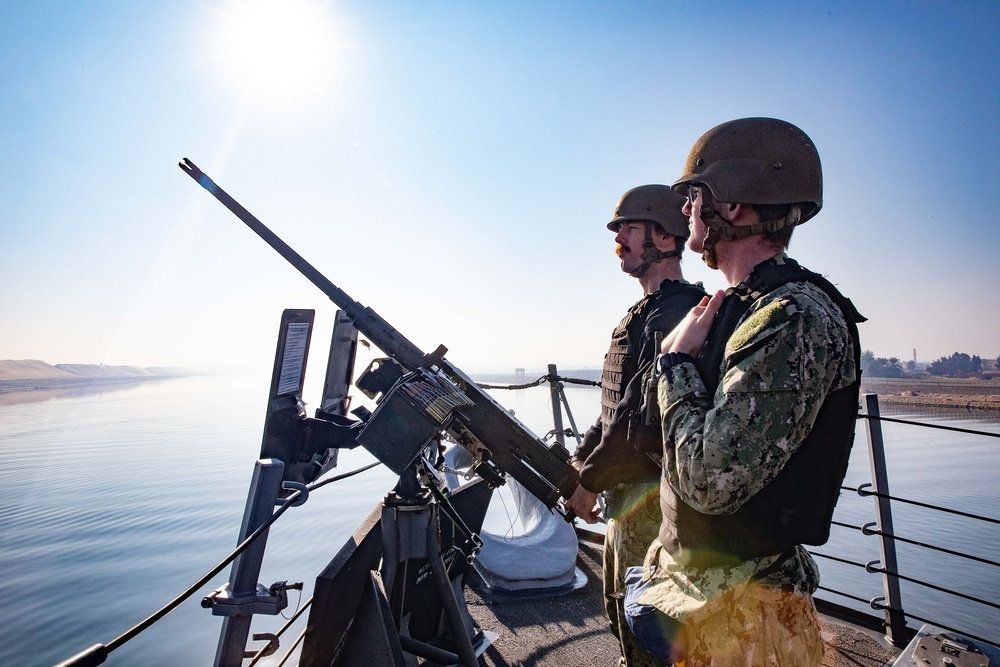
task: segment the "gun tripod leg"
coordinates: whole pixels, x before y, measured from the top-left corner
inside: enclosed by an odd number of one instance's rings
[[[406,572],[412,559],[427,559],[436,589],[455,650],[454,659],[467,667],[477,667],[478,661],[466,622],[467,610],[464,614],[449,577],[442,553],[440,527],[440,508],[427,489],[421,485],[414,486],[415,475],[411,476],[409,467],[403,474],[395,491],[387,496],[383,503],[382,518],[383,550],[382,577],[393,606],[393,615],[397,625],[403,621],[405,601],[404,597],[407,584]],[[442,654],[442,650],[414,639],[400,637],[407,652],[433,659]]]
[[[446,618],[458,651],[458,655],[465,667],[476,667],[479,659],[476,655],[452,586],[446,568],[441,551],[440,530],[438,511],[438,506],[434,504],[428,527],[427,540],[428,557],[438,590]]]

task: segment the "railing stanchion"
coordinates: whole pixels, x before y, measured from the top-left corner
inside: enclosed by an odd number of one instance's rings
[[[866,425],[870,466],[874,493],[881,495],[874,495],[877,511],[877,523],[880,534],[879,539],[882,570],[890,572],[899,572],[894,541],[885,535],[894,535],[890,501],[888,497],[889,493],[883,435],[879,418],[880,414],[877,393],[865,393],[862,397],[864,414],[875,418],[866,419]],[[902,647],[908,643],[907,637],[905,615],[899,610],[903,609],[899,582],[897,578],[883,572],[883,586],[888,608],[884,611],[886,623],[886,639],[895,646]]]
[[[553,420],[556,440],[560,446],[565,447],[565,439],[561,408],[560,395],[560,383],[558,379],[557,366],[554,364],[548,364],[548,369],[550,393],[553,416]]]
[[[284,465],[279,459],[259,459],[255,465],[240,533],[237,543],[241,542],[269,519],[274,512],[275,502],[280,492]],[[239,667],[243,662],[253,614],[223,617],[223,624],[215,660],[215,667]],[[235,595],[251,595],[255,592],[266,546],[266,533],[234,561],[230,577],[230,591]]]

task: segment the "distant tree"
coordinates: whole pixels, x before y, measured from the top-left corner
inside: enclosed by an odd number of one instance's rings
[[[904,377],[904,373],[898,358],[877,358],[871,350],[863,350],[861,362],[862,373],[870,377],[899,378]]]
[[[930,364],[927,369],[930,374],[942,376],[958,376],[972,373],[973,360],[968,354],[956,352],[949,357],[942,357]],[[981,358],[978,363],[981,368]]]
[[[909,372],[915,372],[916,368],[916,362],[912,359],[907,361],[905,365],[905,369]]]
[[[980,373],[983,369],[983,360],[977,355],[971,356],[970,365],[970,372],[975,373]]]

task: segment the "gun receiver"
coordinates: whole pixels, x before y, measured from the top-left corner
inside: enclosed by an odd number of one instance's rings
[[[494,483],[507,472],[550,508],[558,506],[559,497],[569,498],[577,486],[578,474],[567,462],[569,452],[556,443],[551,449],[461,371],[444,359],[445,347],[439,347],[432,355],[425,354],[373,310],[360,304],[331,282],[186,158],[178,164],[182,169],[224,205],[325,294],[353,321],[355,328],[386,354],[408,371],[437,369],[450,378],[469,398],[473,404],[456,409],[445,430],[455,440],[470,450],[478,462],[477,473]]]

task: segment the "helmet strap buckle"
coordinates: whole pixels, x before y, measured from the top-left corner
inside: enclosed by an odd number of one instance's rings
[[[642,264],[628,274],[636,278],[641,278],[647,273],[652,264],[667,258],[681,255],[677,248],[666,252],[659,250],[656,246],[652,236],[652,228],[655,223],[651,222],[646,222],[645,227],[645,238],[643,243]]]

